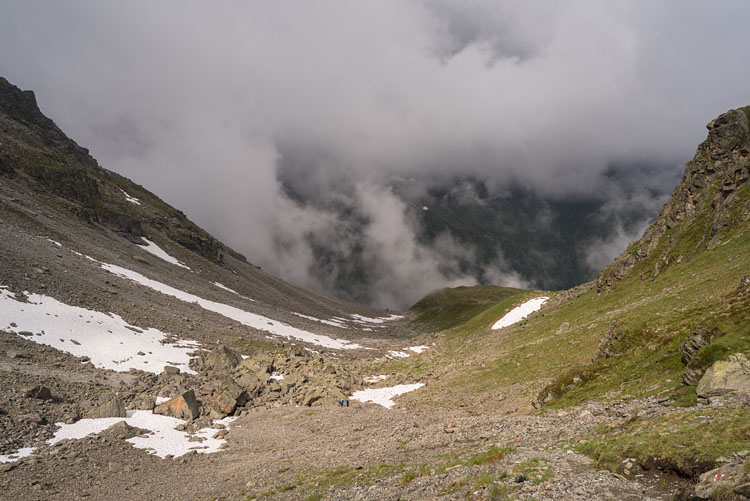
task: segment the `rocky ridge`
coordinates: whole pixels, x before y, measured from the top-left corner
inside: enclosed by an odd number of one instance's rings
[[[648,262],[652,267],[642,270],[641,279],[653,278],[672,264],[691,259],[697,252],[714,248],[727,226],[741,224],[731,218],[738,218],[742,221],[750,221],[750,206],[742,207],[735,216],[733,207],[738,198],[737,191],[750,179],[750,106],[725,112],[707,125],[708,138],[700,144],[693,159],[687,163],[683,177],[655,222],[648,227],[639,241],[633,243],[609,266],[602,271],[596,281],[596,292],[605,292],[630,274],[637,262]],[[686,233],[693,231],[696,224],[709,230],[693,239],[686,237]],[[676,252],[675,245],[686,240],[691,242],[691,246]],[[668,233],[667,241],[663,243],[662,238]]]

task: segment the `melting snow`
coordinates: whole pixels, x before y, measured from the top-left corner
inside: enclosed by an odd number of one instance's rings
[[[372,317],[368,317],[356,314],[351,315],[355,322],[360,323],[382,324],[389,321],[392,321],[404,318],[403,316],[394,314],[389,316],[383,317],[378,317],[374,318]]]
[[[14,462],[26,457],[32,455],[36,448],[22,448],[17,451],[11,454],[7,455],[0,455],[0,463]]]
[[[284,375],[277,372],[273,372],[270,377],[270,379],[275,380],[282,380],[284,379]]]
[[[102,268],[122,278],[126,278],[167,295],[189,303],[195,303],[204,309],[217,313],[246,325],[275,335],[307,342],[334,349],[354,349],[361,348],[361,346],[347,340],[331,338],[327,336],[302,330],[257,314],[251,313],[232,306],[202,298],[148,278],[134,271],[114,265],[105,263],[99,263]]]
[[[52,239],[48,238],[46,238],[46,240],[52,243],[58,247],[62,247],[62,244]]]
[[[406,358],[410,356],[408,352],[392,350],[387,352],[386,357],[389,358]]]
[[[123,194],[128,202],[138,205],[142,205],[141,204],[140,200],[134,197],[133,197],[123,190],[121,188],[120,190]]]
[[[211,282],[212,284],[213,285],[217,287],[232,293],[244,299],[246,299],[250,301],[255,301],[254,299],[247,297],[222,284],[217,282]]]
[[[530,314],[540,309],[541,307],[550,297],[541,296],[529,300],[517,307],[511,310],[507,313],[492,326],[492,329],[495,330],[514,324],[526,318]]]
[[[213,285],[224,290],[228,291],[237,295],[241,295],[239,293],[232,289],[220,283],[216,282],[211,282],[212,284]]]
[[[190,270],[190,268],[182,262],[171,256],[153,242],[145,238],[141,238],[148,244],[144,246],[140,246],[142,249],[160,258],[165,261],[183,268]]]
[[[354,392],[350,398],[356,400],[363,402],[372,402],[383,406],[387,408],[392,408],[395,404],[391,399],[397,396],[417,389],[425,385],[422,383],[417,383],[413,384],[403,384],[385,388],[371,388]]]
[[[291,312],[293,315],[310,320],[337,327],[342,328],[349,328],[340,320],[336,317],[334,317],[330,320],[320,319],[316,317],[306,315],[295,312]]]
[[[126,418],[110,418],[82,419],[72,424],[56,423],[60,428],[47,443],[51,445],[66,439],[81,439],[90,434],[99,433],[112,425],[121,421],[126,421],[129,425],[151,431],[148,435],[134,437],[127,440],[136,448],[147,449],[151,453],[163,458],[169,455],[179,457],[195,449],[199,453],[209,453],[218,452],[226,440],[212,438],[219,428],[205,428],[198,431],[195,435],[206,439],[201,442],[189,442],[190,437],[187,433],[176,430],[175,427],[186,422],[176,418],[154,414],[150,411],[140,410],[129,410]],[[213,423],[223,424],[226,428],[236,418],[228,417]]]
[[[87,356],[96,367],[124,372],[133,368],[155,373],[161,372],[165,365],[178,366],[183,372],[194,373],[189,367],[190,353],[198,347],[198,342],[182,340],[174,344],[163,344],[165,333],[154,328],[142,329],[129,324],[116,314],[107,314],[64,304],[51,297],[27,293],[28,303],[16,300],[15,295],[4,286],[0,286],[0,329],[16,333],[26,331],[35,333],[27,339],[43,344],[77,356]]]
[[[167,402],[171,400],[171,398],[169,397],[156,397],[155,401],[155,405],[157,406]]]
[[[421,345],[417,346],[407,347],[406,349],[414,352],[418,354],[419,354],[428,349],[429,349],[429,346],[424,345]]]
[[[364,381],[371,384],[375,383],[379,381],[387,379],[390,375],[375,375],[373,376],[369,376],[364,378]]]
[[[412,354],[405,351],[392,350],[387,352],[386,358],[407,358]],[[405,350],[408,350],[414,353],[419,354],[426,350],[430,348],[429,346],[421,345],[415,346],[405,348]]]

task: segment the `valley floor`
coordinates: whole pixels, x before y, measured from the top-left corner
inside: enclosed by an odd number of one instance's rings
[[[581,439],[596,428],[616,426],[631,418],[637,407],[639,415],[652,417],[683,411],[653,398],[626,403],[590,404],[586,407],[524,415],[506,414],[509,410],[499,402],[496,413],[473,414],[471,409],[449,410],[410,405],[408,409],[386,409],[378,405],[352,402],[350,408],[334,405],[250,409],[230,425],[225,451],[213,454],[190,454],[177,458],[160,458],[107,433],[41,446],[33,456],[0,465],[0,497],[7,499],[301,499],[481,499],[485,498],[552,499],[669,499],[679,480],[658,470],[631,474],[629,479],[594,467],[590,458],[573,451]],[[2,334],[1,375],[15,389],[37,384],[49,386],[58,398],[48,401],[25,398],[17,389],[3,392],[1,408],[49,422],[66,419],[70,401],[91,398],[131,383],[132,375],[103,371],[50,348],[34,352],[34,360],[5,358],[8,352],[28,350],[27,342],[14,334]],[[45,438],[55,426],[30,423]]]

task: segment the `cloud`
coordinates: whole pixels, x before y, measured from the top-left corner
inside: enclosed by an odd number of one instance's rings
[[[49,2],[8,2],[0,19],[1,74],[19,86],[35,90],[42,109],[104,165],[148,187],[264,268],[301,284],[336,288],[307,270],[321,262],[313,241],[336,237],[337,254],[359,244],[407,276],[429,276],[418,243],[410,247],[410,223],[387,188],[393,178],[448,179],[474,175],[500,191],[512,181],[548,197],[585,196],[599,192],[611,164],[646,162],[676,171],[706,134],[702,126],[720,112],[749,103],[750,33],[745,27],[750,5],[739,1],[722,2],[708,9],[698,1],[495,2],[490,0],[398,2],[258,2],[218,1]],[[356,207],[370,218],[364,240],[335,215],[329,203]],[[451,284],[455,279],[433,271],[420,288]],[[299,266],[277,260],[279,245],[299,260]],[[287,197],[287,183],[310,203],[301,204]],[[409,258],[387,254],[397,244]],[[427,256],[425,263],[451,268]]]

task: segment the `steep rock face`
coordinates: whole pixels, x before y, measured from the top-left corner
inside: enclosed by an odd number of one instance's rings
[[[657,220],[646,229],[642,238],[632,244],[609,266],[602,271],[596,282],[597,293],[604,292],[629,275],[637,263],[644,262],[652,266],[642,270],[641,279],[653,278],[672,263],[690,259],[696,253],[713,248],[720,240],[723,230],[732,223],[731,218],[739,216],[745,221],[750,220],[750,207],[733,210],[738,198],[738,191],[747,183],[750,176],[750,106],[726,112],[708,124],[708,137],[698,148],[694,158],[687,163],[683,178],[674,191],[669,203],[665,205]],[[687,246],[676,249],[678,241]]]
[[[48,118],[39,109],[33,92],[19,89],[0,76],[0,180],[10,180],[23,186],[23,191],[33,191],[57,197],[54,203],[65,207],[68,211],[92,225],[99,225],[137,243],[142,243],[141,236],[147,235],[147,227],[164,232],[170,239],[197,254],[214,262],[221,263],[226,253],[241,261],[245,261],[244,257],[225,246],[193,223],[181,212],[171,207],[140,186],[117,174],[102,168],[87,150],[69,138]],[[137,204],[127,201],[123,191],[141,201]]]

